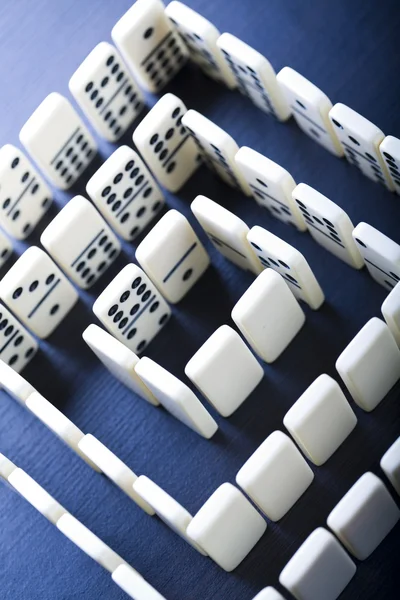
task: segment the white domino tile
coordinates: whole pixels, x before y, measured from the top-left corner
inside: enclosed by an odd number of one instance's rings
[[[336,362],[336,368],[355,402],[364,410],[369,412],[376,408],[400,378],[400,351],[386,324],[375,316],[361,329],[340,355]]]
[[[229,483],[224,483],[210,496],[193,518],[187,530],[187,535],[204,549],[203,550],[223,569],[229,572],[236,568],[249,553],[265,532],[267,525],[265,521],[240,491]]]
[[[0,358],[0,387],[5,389],[11,396],[23,404],[32,393],[36,391],[34,387],[24,378],[20,375],[11,367]]]
[[[35,355],[38,349],[38,343],[9,311],[5,306],[0,303],[0,359],[16,371],[21,372],[24,368],[32,359]]]
[[[278,592],[273,588],[273,587],[269,586],[259,592],[253,599],[254,600],[285,600],[282,595]]]
[[[353,430],[357,423],[357,419],[341,389],[337,382],[324,373],[314,381],[293,405],[286,414],[283,420],[284,425],[308,459],[317,465],[323,465],[345,440]]]
[[[264,375],[264,371],[254,356],[243,341],[239,334],[226,324],[216,330],[205,342],[188,362],[185,368],[185,373],[203,395],[222,416],[227,417],[234,413],[248,397],[261,381]]]
[[[17,466],[10,460],[4,455],[0,453],[0,477],[4,480],[8,480],[9,476],[17,469]]]
[[[8,476],[8,481],[19,494],[33,506],[37,510],[52,523],[56,524],[57,522],[66,511],[54,498],[33,479],[25,472],[21,468],[17,468]]]
[[[236,475],[236,482],[262,511],[273,521],[278,521],[289,511],[312,483],[314,474],[291,439],[281,431],[273,431],[243,465]]]
[[[360,560],[366,559],[376,549],[397,523],[400,518],[400,511],[389,492],[381,480],[370,471],[360,477],[330,513],[327,519],[327,524],[350,553]]]
[[[143,383],[137,375],[134,369],[140,358],[122,343],[107,332],[96,325],[91,324],[83,331],[82,338],[112,375],[133,392],[153,405],[158,405],[159,403],[155,397]]]
[[[310,534],[287,564],[281,573],[279,579],[280,583],[298,600],[336,600],[347,586],[355,574],[356,566],[334,536],[324,528],[318,528]]]
[[[164,596],[163,596],[154,588],[136,571],[126,564],[122,564],[113,571],[112,576],[113,581],[131,598],[134,600],[166,600]]]
[[[4,235],[2,231],[0,231],[0,267],[1,269],[5,263],[6,265],[6,263],[11,256],[13,252],[13,246],[11,242],[5,234]]]
[[[385,137],[379,146],[379,151],[387,168],[388,175],[395,192],[400,195],[400,139],[390,135]]]
[[[152,360],[144,356],[135,366],[135,370],[137,374],[151,391],[157,399],[170,414],[200,435],[206,438],[210,438],[216,433],[218,426],[216,422],[191,390],[182,382],[176,377]]]
[[[266,362],[270,363],[276,360],[287,347],[301,329],[305,321],[305,316],[297,301],[282,277],[271,269],[265,269],[256,279],[242,296],[233,308],[231,315],[233,320],[254,351]]]
[[[262,271],[262,267],[253,250],[247,240],[247,234],[249,229],[245,222],[228,210],[207,197],[199,195],[191,204],[191,210],[214,246],[223,256],[241,268],[257,275]]]
[[[391,291],[400,280],[400,246],[388,237],[376,229],[366,223],[362,222],[355,227],[352,234],[361,254],[364,258],[365,264],[372,278],[387,289]]]
[[[398,494],[400,495],[400,436],[388,449],[383,456],[380,462],[381,468],[387,477]]]
[[[385,299],[382,305],[381,310],[384,318],[399,347],[400,345],[400,284],[396,284],[395,286]]]
[[[142,475],[137,478],[133,485],[134,491],[146,502],[150,505],[153,510],[162,521],[176,533],[203,555],[207,555],[199,546],[188,537],[186,531],[188,526],[192,520],[192,515],[181,505],[164,490],[149,478]]]
[[[208,268],[210,261],[207,253],[186,217],[176,210],[170,210],[161,218],[137,247],[135,255],[137,261],[165,298],[172,303],[177,303],[186,295]]]

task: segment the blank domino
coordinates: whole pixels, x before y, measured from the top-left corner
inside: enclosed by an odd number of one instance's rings
[[[180,421],[200,435],[206,438],[211,438],[218,429],[218,425],[209,413],[191,390],[182,382],[177,378],[155,362],[145,357],[139,360],[135,367],[135,371],[167,411]]]
[[[336,600],[356,573],[356,566],[334,536],[324,528],[317,528],[309,536],[286,565],[279,577],[280,583],[298,600]]]
[[[6,390],[11,396],[23,404],[24,404],[28,397],[36,391],[34,387],[25,379],[4,362],[5,361],[0,360],[0,386]]]
[[[281,594],[276,591],[273,587],[269,586],[260,591],[253,599],[254,600],[285,600]]]
[[[229,483],[224,483],[215,491],[195,515],[187,530],[187,535],[203,548],[203,549],[220,567],[229,572],[236,568],[253,548],[265,532],[267,525],[265,521],[240,491]]]
[[[153,405],[159,405],[158,401],[137,375],[134,368],[139,360],[137,355],[114,337],[96,325],[90,324],[84,331],[82,335],[85,342],[114,377],[136,394]]]
[[[385,320],[399,347],[400,345],[400,284],[396,284],[396,285],[388,295],[384,301],[381,308],[382,313]]]
[[[327,518],[327,524],[350,553],[360,560],[364,560],[375,550],[396,524],[400,517],[400,511],[389,492],[381,480],[372,473],[368,472],[361,476],[334,508]]]
[[[400,495],[400,436],[390,447],[386,452],[382,458],[380,462],[381,468],[399,495]]]
[[[307,457],[311,461],[318,466],[324,464],[345,440],[357,424],[357,419],[341,389],[337,382],[324,373],[316,379],[299,398],[286,414],[283,420],[284,425]]]
[[[122,564],[113,571],[112,576],[113,581],[129,596],[134,600],[167,600],[148,583],[139,573],[129,566],[125,564]]]
[[[273,521],[278,521],[287,513],[312,483],[314,474],[295,445],[288,436],[278,430],[269,435],[244,464],[237,474],[236,479],[237,484],[242,488],[258,507]]]
[[[384,138],[379,147],[380,153],[387,167],[390,179],[396,193],[400,195],[400,139],[389,135]]]
[[[37,510],[52,523],[56,524],[57,522],[66,511],[56,500],[33,479],[25,472],[21,468],[17,468],[9,475],[8,480],[15,490]]]
[[[17,466],[10,460],[7,457],[0,453],[0,477],[5,480],[8,480],[8,478],[12,473],[14,471],[17,469]]]
[[[300,330],[305,321],[305,316],[297,301],[282,277],[271,269],[265,269],[256,279],[235,305],[231,314],[233,320],[256,353],[267,363],[275,361],[290,343]]]
[[[87,434],[79,441],[78,446],[81,454],[92,462],[118,487],[125,493],[148,514],[153,515],[154,511],[150,505],[138,495],[132,486],[138,478],[131,469],[109,449],[91,434]]]
[[[91,531],[73,516],[68,513],[61,516],[56,525],[59,530],[73,543],[94,560],[111,573],[115,571],[120,564],[125,564],[125,561]]]
[[[150,505],[157,515],[165,524],[202,554],[207,555],[196,543],[187,536],[186,531],[188,526],[193,518],[188,511],[166,492],[149,478],[142,475],[137,478],[133,485],[134,491],[146,502]]]
[[[384,398],[400,378],[400,351],[386,324],[375,316],[359,332],[340,355],[336,362],[336,368],[354,400],[362,409],[368,412],[373,410]]]
[[[355,227],[352,234],[364,259],[368,271],[373,279],[389,290],[392,290],[400,280],[400,245],[396,243],[388,237],[376,229],[366,223],[362,222]]]
[[[239,334],[227,325],[223,325],[212,334],[188,362],[185,368],[185,373],[218,412],[225,417],[230,416],[247,398],[260,382],[264,375],[264,371],[254,356],[243,341]]]

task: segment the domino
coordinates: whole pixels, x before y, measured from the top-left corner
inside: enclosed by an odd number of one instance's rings
[[[292,192],[296,185],[294,179],[284,168],[261,154],[250,148],[246,147],[241,147],[235,155],[235,161],[238,167],[250,188],[251,194],[259,206],[267,209],[271,215],[286,224],[291,224],[301,231],[305,231],[307,228],[301,212],[292,197]]]
[[[297,124],[303,132],[330,152],[339,157],[343,156],[343,150],[339,141],[336,133],[329,119],[329,112],[332,108],[332,103],[325,93],[299,73],[289,67],[284,67],[277,75],[277,80],[282,89]]]
[[[245,222],[234,214],[210,199],[200,195],[195,198],[191,205],[191,210],[207,235],[214,247],[226,258],[239,267],[257,275],[262,271],[262,267],[253,250],[247,240],[247,234],[249,229]]]
[[[336,600],[354,576],[356,571],[356,566],[334,536],[324,528],[317,528],[307,538],[287,564],[279,576],[280,583],[298,600]]]
[[[46,228],[43,232],[40,239],[41,243],[55,261],[72,281],[82,289],[87,289],[94,285],[116,259],[121,249],[120,243],[113,232],[92,204],[82,196],[74,196],[62,209]]]
[[[67,99],[58,93],[51,93],[42,102],[21,129],[19,137],[21,142],[50,182],[60,189],[68,189],[76,182],[95,156],[97,148],[93,138],[73,107]]]
[[[371,226],[361,221],[355,228],[352,235],[363,258],[368,271],[372,278],[389,290],[392,290],[400,280],[400,246],[389,238]]]
[[[25,472],[21,468],[16,468],[8,477],[8,481],[13,488],[38,511],[52,523],[55,524],[66,512],[65,508],[60,505],[53,497]]]
[[[188,55],[186,48],[177,32],[164,12],[164,5],[161,0],[136,0],[132,7],[125,13],[112,29],[111,36],[122,55],[129,68],[142,87],[149,92],[159,92],[178,72],[186,62]]]
[[[24,405],[28,397],[36,391],[35,389],[25,378],[18,374],[15,370],[0,359],[0,386],[5,389],[7,393]]]
[[[264,441],[243,465],[236,475],[236,482],[268,518],[273,521],[278,521],[291,509],[312,483],[314,474],[294,444],[287,435],[279,431],[275,431],[267,437]]]
[[[110,480],[126,494],[141,508],[149,515],[154,515],[154,511],[150,504],[137,493],[133,486],[138,477],[134,473],[128,466],[103,444],[91,434],[87,434],[79,439],[78,446],[79,450],[82,455],[96,466],[99,471],[104,473]]]
[[[325,300],[324,294],[312,270],[304,256],[295,248],[283,240],[261,227],[255,226],[247,233],[247,238],[254,250],[263,267],[272,269],[281,275],[296,298],[305,302],[314,310],[319,309]]]
[[[206,556],[206,553],[194,542],[187,536],[186,531],[188,526],[193,518],[191,514],[164,490],[150,479],[142,475],[134,482],[133,487],[136,493],[150,505],[160,519],[169,527],[183,539],[203,555]]]
[[[216,27],[209,21],[189,7],[182,3],[174,0],[167,5],[165,13],[173,24],[180,35],[188,51],[190,59],[207,75],[218,82],[224,84],[231,89],[236,86],[235,78],[231,73],[217,44],[220,33]]]
[[[253,599],[254,600],[285,600],[281,594],[276,591],[273,587],[269,586],[259,592]]]
[[[376,182],[383,184],[391,191],[393,188],[386,166],[379,151],[379,147],[385,136],[382,131],[371,122],[355,111],[343,104],[338,103],[329,111],[329,117],[334,127],[344,151],[346,157],[350,164],[355,166],[366,176]]]
[[[180,301],[196,283],[206,270],[211,262],[207,253],[186,217],[176,210],[169,210],[157,223],[138,246],[135,255],[137,261],[158,289],[169,302],[176,303]]]
[[[186,106],[177,96],[168,93],[163,96],[154,106],[133,132],[133,142],[159,182],[169,191],[174,192],[179,190],[200,166],[201,156],[195,143],[183,125],[182,119],[187,110]]]
[[[120,564],[112,574],[113,581],[130,597],[135,600],[167,600],[146,581],[143,578],[139,573],[127,565],[125,564]]]
[[[41,338],[47,338],[61,323],[73,307],[78,299],[76,291],[52,260],[40,248],[33,246],[25,251],[0,281],[0,297],[19,319],[25,325],[36,335]]]
[[[285,415],[283,421],[284,425],[308,459],[318,466],[324,464],[348,437],[357,424],[357,419],[341,389],[337,382],[324,373],[314,381],[293,405]]]
[[[38,345],[36,341],[11,313],[0,302],[0,359],[19,373],[23,370],[26,365],[30,362],[35,355],[38,349]]]
[[[170,318],[171,312],[168,305],[147,276],[139,267],[133,264],[129,264],[121,270],[96,300],[93,306],[93,312],[103,324],[108,331],[131,350],[136,353],[140,354],[161,330]]]
[[[350,553],[360,560],[365,560],[379,545],[389,533],[400,519],[400,511],[383,482],[370,471],[360,477],[330,513],[327,519],[327,524]]]
[[[191,390],[181,381],[165,369],[149,358],[144,357],[136,364],[135,369],[137,374],[151,391],[157,399],[169,413],[188,427],[203,437],[209,439],[216,433],[218,426],[216,422]]]
[[[315,241],[337,257],[358,270],[364,266],[364,261],[352,237],[354,226],[346,212],[333,202],[313,188],[305,184],[301,183],[293,190],[292,194],[294,199],[297,203],[306,223],[308,230]]]
[[[399,347],[400,345],[400,286],[396,284],[396,285],[393,289],[388,295],[383,303],[381,308],[382,314],[390,331],[395,339]]]
[[[182,123],[187,132],[191,135],[208,167],[219,177],[226,183],[243,192],[247,195],[251,195],[250,188],[237,167],[234,158],[239,148],[233,138],[221,128],[201,114],[194,110],[190,109],[182,116]]]
[[[8,234],[17,239],[24,239],[31,234],[52,203],[52,198],[50,189],[30,162],[20,150],[11,144],[7,144],[0,149],[0,225]],[[3,257],[0,249],[0,262]],[[0,243],[0,248],[4,245]]]
[[[69,80],[69,90],[94,128],[102,137],[111,142],[117,141],[127,130],[134,120],[138,118],[144,107],[144,98],[133,78],[128,73],[121,57],[114,47],[106,42],[100,42],[88,55]]]
[[[134,240],[160,212],[164,205],[164,198],[162,193],[149,170],[136,152],[127,146],[121,146],[113,153],[88,181],[86,188],[87,193],[104,218],[115,231],[124,239],[128,241]]]
[[[129,389],[156,407],[159,403],[155,397],[136,374],[134,368],[139,360],[138,356],[117,339],[96,325],[90,324],[84,331],[82,335],[84,340],[94,353],[113,376]]]
[[[4,455],[0,453],[0,476],[3,480],[7,481],[9,476],[11,475],[13,471],[17,469],[17,466],[5,456]]]
[[[13,247],[9,239],[0,230],[0,268],[2,268],[7,261],[11,256],[13,252]],[[1,188],[0,191],[1,193]]]
[[[400,139],[393,136],[386,136],[380,144],[379,147],[379,151],[386,166],[389,179],[395,192],[400,195]]]
[[[361,329],[336,360],[336,368],[339,374],[357,405],[368,412],[376,408],[400,378],[400,351],[386,324],[375,316]]]
[[[245,558],[266,531],[267,525],[265,521],[239,490],[229,483],[224,483],[210,496],[193,518],[187,529],[187,535],[193,540],[223,569],[228,572],[234,570]]]
[[[400,495],[400,436],[390,447],[385,453],[382,458],[380,462],[380,466],[383,471],[387,477],[398,494]]]
[[[234,413],[255,389],[264,377],[264,371],[237,332],[228,326],[224,324],[212,334],[188,362],[185,368],[185,373],[203,395],[222,416],[227,417]]]
[[[217,44],[221,51],[241,93],[249,98],[257,107],[281,121],[287,120],[290,115],[289,107],[277,81],[275,72],[269,61],[260,53],[253,48],[236,37],[228,33],[223,33],[218,39]]]

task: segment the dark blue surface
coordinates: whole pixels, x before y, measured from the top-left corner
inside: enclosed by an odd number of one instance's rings
[[[305,254],[321,283],[327,300],[320,312],[307,311],[307,323],[298,337],[276,363],[265,367],[265,379],[257,390],[229,420],[216,416],[221,429],[211,441],[204,440],[162,411],[135,397],[110,377],[80,339],[82,330],[93,320],[90,308],[94,298],[135,251],[125,244],[125,254],[90,293],[81,293],[82,301],[49,340],[41,344],[41,352],[24,372],[29,380],[86,432],[98,437],[139,474],[147,474],[194,513],[221,482],[234,480],[237,470],[269,433],[282,426],[283,415],[308,385],[323,371],[335,376],[334,362],[341,351],[371,316],[378,316],[386,292],[364,272],[355,271],[319,247],[308,234],[299,233],[273,219],[251,200],[231,190],[202,168],[177,196],[168,195],[168,203],[191,218],[189,203],[199,193],[207,195],[241,216],[249,225],[260,224],[290,242]],[[326,465],[315,469],[315,482],[292,510],[277,524],[273,524],[248,558],[230,575],[194,551],[156,518],[150,518],[106,479],[92,471],[38,421],[4,393],[0,392],[0,450],[35,478],[71,512],[142,573],[169,600],[251,599],[264,585],[277,585],[279,572],[312,529],[323,524],[330,510],[361,474],[370,469],[380,475],[379,458],[400,433],[399,390],[394,390],[374,412],[367,414],[355,407],[359,426]],[[286,0],[188,0],[188,4],[213,21],[220,30],[235,34],[265,54],[278,72],[285,64],[293,67],[323,89],[334,102],[344,102],[380,126],[386,133],[400,136],[399,86],[400,58],[398,39],[400,13],[398,1],[340,0],[329,2]],[[17,143],[20,126],[50,91],[68,94],[67,80],[89,51],[101,40],[109,40],[112,26],[130,5],[130,0],[2,0],[0,7],[0,144]],[[400,198],[374,184],[343,161],[331,155],[301,133],[293,121],[279,125],[234,91],[230,92],[202,76],[194,67],[186,67],[168,89],[180,95],[188,106],[197,109],[228,130],[240,144],[255,148],[286,167],[297,181],[310,184],[347,210],[354,223],[365,220],[399,242]],[[10,600],[121,599],[127,597],[112,582],[109,574],[76,548],[21,498],[3,485],[0,489],[0,598]],[[230,310],[252,279],[221,258],[200,234],[212,256],[212,267],[186,298],[173,309],[174,317],[149,348],[148,355],[184,379],[183,368],[194,352],[221,323],[230,323]],[[342,596],[343,600],[390,600],[399,598],[399,526],[367,561],[358,564],[357,574]],[[57,204],[62,205],[72,194],[55,193]],[[107,157],[114,147],[103,143],[100,154]],[[27,241],[37,243],[37,234]]]

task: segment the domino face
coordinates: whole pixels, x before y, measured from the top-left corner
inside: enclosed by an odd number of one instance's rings
[[[253,250],[247,240],[248,227],[242,220],[232,213],[208,198],[204,196],[197,196],[191,205],[191,210],[197,219],[215,248],[224,256],[229,260],[241,268],[249,271],[257,275],[261,272],[262,267]]]
[[[200,278],[208,267],[210,261],[207,253],[188,221],[182,214],[175,210],[171,210],[165,214],[144,239],[137,248],[135,256],[138,262],[166,299],[172,303],[179,302]]]
[[[355,241],[365,262],[367,268],[373,279],[389,290],[392,290],[400,280],[400,246],[376,229],[366,223],[362,222],[357,225],[352,234]]]
[[[50,93],[39,106],[24,125],[20,132],[20,140],[50,182],[60,189],[67,189],[74,184],[95,156],[97,149],[93,138],[73,107],[66,98],[57,93]]]
[[[393,136],[386,136],[380,144],[379,149],[381,155],[386,165],[389,178],[396,193],[400,195],[400,139]]]
[[[201,161],[201,157],[195,143],[182,124],[182,119],[187,110],[183,102],[176,96],[172,94],[165,94],[155,105],[135,130],[133,134],[133,140],[139,151],[158,180],[167,189],[173,192],[178,191],[197,169]]]
[[[190,59],[198,65],[205,74],[219,82],[224,84],[231,88],[236,87],[235,79],[231,73],[217,44],[220,33],[214,25],[198,13],[193,10],[182,3],[174,0],[166,7],[165,12],[179,33],[188,50]]]
[[[0,359],[19,373],[34,356],[38,349],[38,345],[36,341],[28,332],[8,310],[6,307],[0,304]]]
[[[164,205],[164,197],[150,172],[138,154],[127,146],[121,146],[111,155],[87,183],[86,189],[89,196],[112,228],[124,239],[130,241],[136,238],[139,234],[156,216]]]
[[[246,147],[241,147],[235,156],[235,161],[244,178],[245,178],[251,191],[251,195],[260,206],[268,209],[271,215],[285,223],[293,225],[301,231],[306,231],[306,225],[303,217],[297,205],[292,198],[292,192],[296,184],[290,173],[276,163],[250,148]]]
[[[236,81],[236,83],[241,93],[250,98],[255,105],[267,113],[271,113],[276,118],[282,121],[288,120],[290,113],[289,107],[277,81],[275,71],[267,59],[260,53],[236,37],[228,33],[224,33],[219,38],[217,43],[224,56],[227,63]]]
[[[260,261],[264,268],[270,268],[279,273],[286,282],[295,297],[307,303],[311,308],[316,309],[320,308],[325,298],[322,290],[314,274],[304,256],[295,248],[278,237],[259,226],[255,226],[249,232],[247,236],[248,240],[254,249]]]
[[[29,247],[0,281],[0,297],[21,321],[40,338],[47,338],[67,315],[79,298],[73,287],[65,277],[60,270],[46,253],[37,247]]]
[[[383,184],[391,191],[393,188],[387,169],[380,152],[379,147],[385,136],[382,131],[371,122],[355,111],[343,104],[338,103],[329,111],[329,117],[337,134],[347,160],[369,178],[376,182]]]
[[[113,46],[106,42],[102,42],[93,49],[70,79],[69,88],[75,99],[93,126],[101,136],[111,142],[118,140],[142,111],[144,104],[144,98],[132,77],[128,73],[121,57]]]
[[[352,236],[354,228],[353,224],[347,214],[339,206],[311,187],[305,184],[301,183],[292,192],[293,197],[297,203],[312,237],[322,246],[339,258],[354,268],[359,269],[364,266],[364,261]]]
[[[231,136],[217,125],[195,110],[190,109],[184,115],[182,119],[182,123],[195,142],[208,167],[216,173],[223,181],[236,188],[242,191],[247,195],[250,195],[250,189],[247,183],[237,168],[234,158],[238,150],[238,146]]]
[[[177,32],[164,12],[165,8],[161,0],[136,0],[132,7],[124,14],[111,31],[113,41],[119,49],[126,63],[143,88],[151,92],[158,92],[173,78],[186,62],[188,55],[186,48]]]
[[[14,146],[7,144],[0,149],[0,223],[7,233],[17,239],[24,239],[31,233],[50,206],[52,201],[50,189],[24,154]]]
[[[169,319],[171,312],[168,305],[147,276],[139,267],[133,264],[125,266],[105,289],[95,302],[93,306],[93,311],[109,332],[134,352],[141,353],[152,339],[157,335]]]
[[[0,268],[4,267],[3,266],[11,256],[13,251],[13,247],[9,239],[0,230]]]
[[[91,287],[102,275],[117,257],[120,251],[120,243],[112,231],[91,203],[82,196],[77,196],[70,200],[45,229],[41,236],[41,243],[53,258],[75,284],[84,289]]]

